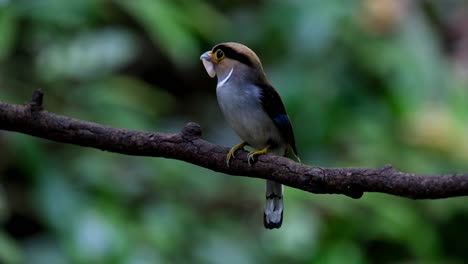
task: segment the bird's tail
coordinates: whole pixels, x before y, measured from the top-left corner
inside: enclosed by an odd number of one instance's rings
[[[269,229],[280,228],[282,224],[283,220],[283,198],[284,186],[281,184],[273,181],[267,180],[266,185],[266,202],[264,210],[264,224],[265,228]],[[288,146],[284,149],[280,148],[276,149],[270,151],[269,154],[287,156],[288,154]],[[294,148],[292,153],[293,153],[295,158],[301,163],[300,159],[297,154]]]
[[[279,183],[273,181],[267,180],[266,187],[266,202],[264,210],[264,224],[265,228],[271,229],[276,228],[280,228],[282,224],[283,216],[283,185]]]

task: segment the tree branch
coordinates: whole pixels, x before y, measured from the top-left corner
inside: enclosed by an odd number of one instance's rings
[[[353,198],[360,198],[364,192],[380,192],[415,199],[435,199],[468,195],[468,174],[457,174],[434,176],[426,176],[400,172],[394,169],[389,165],[379,169],[365,168],[323,168],[304,165],[283,157],[261,156],[252,167],[247,164],[247,151],[239,151],[229,168],[226,165],[225,158],[229,148],[212,144],[202,139],[200,126],[194,123],[188,123],[180,132],[175,134],[135,131],[114,128],[51,113],[43,110],[42,105],[43,94],[39,91],[35,91],[31,102],[23,106],[0,102],[0,129],[22,133],[59,142],[88,147],[96,148],[101,150],[129,155],[159,157],[181,160],[216,171],[232,175],[273,180],[291,187],[318,194],[343,194]]]

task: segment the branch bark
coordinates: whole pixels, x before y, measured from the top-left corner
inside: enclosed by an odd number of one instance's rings
[[[201,138],[201,129],[199,125],[194,123],[188,123],[179,133],[171,134],[153,132],[133,131],[114,128],[51,113],[44,111],[42,105],[43,93],[35,90],[31,102],[25,105],[18,105],[0,102],[0,130],[14,131],[58,142],[94,148],[106,151],[129,155],[159,157],[181,160],[216,171],[232,175],[273,180],[291,187],[318,194],[342,194],[354,198],[360,198],[364,192],[378,192],[415,199],[435,199],[468,195],[468,174],[457,174],[429,176],[400,172],[388,165],[381,168],[323,168],[304,165],[283,157],[261,156],[252,167],[247,164],[247,151],[240,151],[232,161],[230,167],[226,166],[225,158],[229,148],[209,143]]]

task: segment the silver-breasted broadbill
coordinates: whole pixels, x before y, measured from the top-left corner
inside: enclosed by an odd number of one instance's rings
[[[258,155],[267,154],[286,156],[288,149],[292,149],[293,153],[297,158],[297,151],[292,126],[283,103],[278,93],[268,81],[260,60],[253,51],[244,45],[237,43],[230,42],[215,45],[212,50],[202,54],[200,58],[209,76],[218,80],[216,90],[218,102],[222,112],[230,125],[243,142],[233,147],[226,156],[227,166],[237,150],[250,145],[255,151],[250,152],[248,156],[248,163],[253,165]],[[267,179],[266,190],[266,202],[264,210],[264,226],[269,229],[281,227],[283,216],[283,185]]]

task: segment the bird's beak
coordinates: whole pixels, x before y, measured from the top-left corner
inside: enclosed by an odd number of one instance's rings
[[[212,53],[211,51],[207,51],[200,56],[200,60],[201,60],[205,68],[205,69],[210,77],[213,78],[217,75],[216,74],[214,67],[214,64],[212,58]]]

